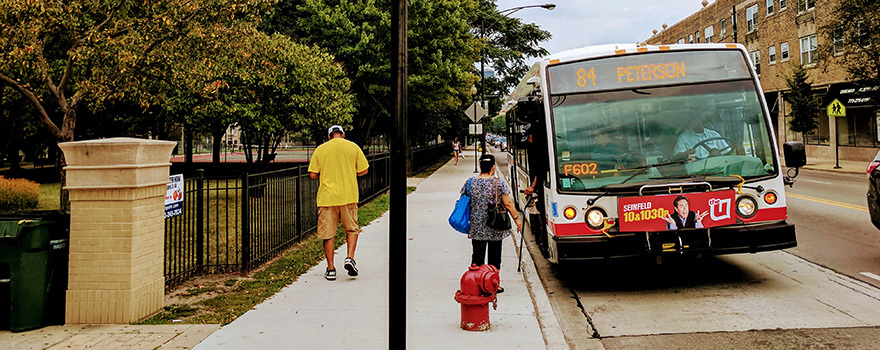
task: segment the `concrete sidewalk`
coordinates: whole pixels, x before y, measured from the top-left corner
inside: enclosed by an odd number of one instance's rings
[[[407,197],[407,265],[399,268],[407,268],[407,349],[458,349],[485,348],[524,349],[568,349],[543,287],[534,269],[534,264],[525,251],[524,272],[517,272],[517,254],[518,234],[505,240],[503,245],[501,283],[506,292],[498,296],[498,310],[490,310],[491,330],[483,332],[468,332],[460,329],[460,305],[452,299],[470,262],[471,245],[466,236],[453,230],[447,222],[460,188],[473,173],[473,167],[449,163],[417,185],[417,190]],[[388,236],[389,220],[387,214],[362,229],[356,257],[361,276],[352,280],[341,268],[337,281],[327,281],[322,277],[327,262],[322,262],[277,294],[204,340],[194,349],[388,349],[388,334]],[[346,249],[345,244],[337,250],[336,263],[341,267]]]
[[[868,165],[872,159],[867,159],[863,161],[843,160],[836,161],[835,159],[808,158],[807,157],[807,164],[802,168],[805,169],[831,172],[854,174],[862,174],[867,175],[866,171]],[[838,166],[839,164],[839,168],[835,168]]]

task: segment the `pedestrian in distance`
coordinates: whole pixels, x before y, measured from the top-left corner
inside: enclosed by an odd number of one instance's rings
[[[496,167],[495,158],[492,154],[486,154],[480,157],[479,164],[481,173],[470,181],[471,210],[468,237],[472,242],[472,264],[479,265],[486,264],[486,260],[500,272],[501,266],[501,249],[503,239],[511,235],[511,230],[496,230],[486,225],[489,204],[496,196],[496,191],[504,206],[513,217],[516,229],[521,232],[522,228],[522,220],[518,213],[510,196],[510,189],[506,183],[495,176]],[[469,189],[466,182],[459,193],[463,194]],[[496,293],[501,293],[505,290],[500,287]]]
[[[319,179],[319,187],[317,195],[318,219],[317,237],[323,240],[323,245],[328,265],[324,275],[327,280],[336,280],[336,270],[334,261],[336,229],[341,220],[346,234],[347,250],[344,266],[349,276],[355,277],[359,274],[354,257],[360,229],[357,222],[357,205],[359,197],[357,177],[367,174],[369,165],[364,153],[358,145],[345,139],[345,134],[341,126],[335,125],[328,129],[328,141],[316,147],[309,164],[308,170],[311,179]]]
[[[454,155],[455,161],[454,165],[458,165],[458,159],[460,158],[464,158],[462,152],[461,146],[461,142],[458,139],[456,136],[452,144]]]

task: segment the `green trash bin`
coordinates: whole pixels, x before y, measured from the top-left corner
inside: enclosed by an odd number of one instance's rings
[[[64,324],[64,300],[67,284],[67,277],[69,229],[69,216],[59,212],[32,212],[0,215],[0,299],[0,329],[8,329],[14,332],[30,330],[51,324]]]

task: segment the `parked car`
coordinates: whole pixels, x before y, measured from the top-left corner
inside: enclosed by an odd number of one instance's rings
[[[869,186],[867,196],[868,210],[873,224],[880,230],[880,165],[880,151],[869,164],[867,170],[869,182]]]

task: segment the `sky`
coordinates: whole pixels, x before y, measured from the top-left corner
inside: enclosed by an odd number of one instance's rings
[[[551,33],[552,39],[540,44],[552,54],[574,48],[592,45],[619,43],[640,43],[651,37],[653,29],[661,30],[664,23],[670,26],[703,8],[700,0],[495,0],[498,11],[516,7],[552,3],[556,4],[555,10],[547,10],[539,7],[523,9],[509,15],[520,19],[526,23],[534,23]],[[531,59],[526,62],[530,65],[538,59]],[[716,0],[709,0],[710,5]]]

